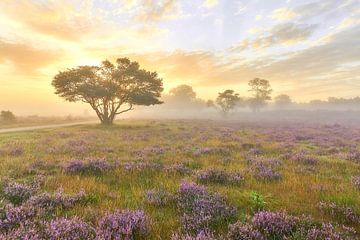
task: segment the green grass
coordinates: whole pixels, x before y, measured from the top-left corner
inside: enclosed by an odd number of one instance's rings
[[[206,121],[157,121],[138,120],[134,121],[122,121],[111,127],[96,125],[86,125],[54,129],[48,129],[25,132],[0,134],[0,149],[14,143],[24,147],[24,153],[19,156],[0,155],[0,179],[8,178],[21,179],[31,178],[39,172],[45,174],[46,178],[44,189],[52,192],[61,187],[68,193],[75,193],[83,189],[92,196],[90,203],[65,212],[58,212],[57,215],[78,215],[89,221],[93,222],[104,213],[116,209],[143,209],[152,218],[152,238],[168,239],[180,226],[178,213],[175,204],[163,207],[155,207],[144,203],[143,194],[148,189],[161,186],[175,194],[182,179],[196,180],[194,176],[182,176],[159,171],[129,172],[119,168],[102,175],[91,175],[67,174],[63,172],[61,165],[73,159],[82,159],[104,157],[111,162],[133,161],[135,157],[132,151],[149,146],[163,146],[172,149],[160,155],[153,154],[146,156],[146,161],[159,162],[165,165],[187,162],[191,167],[204,169],[219,168],[229,171],[242,171],[245,175],[245,183],[240,185],[214,184],[207,185],[210,190],[219,192],[226,196],[229,202],[239,208],[239,218],[252,213],[251,192],[255,191],[261,195],[266,203],[266,208],[272,210],[284,210],[295,215],[307,214],[320,221],[338,221],[329,216],[322,214],[316,206],[321,201],[333,201],[344,204],[360,212],[360,194],[351,183],[350,177],[359,173],[359,165],[328,156],[322,156],[314,172],[307,172],[301,164],[286,159],[280,168],[282,180],[273,182],[260,181],[254,178],[244,156],[246,151],[240,146],[244,143],[260,143],[267,156],[280,157],[281,149],[277,143],[270,141],[269,137],[254,128],[242,127],[231,130],[232,134],[240,139],[229,141],[220,139],[218,133],[224,129],[221,123]],[[205,146],[215,148],[219,147],[230,149],[230,162],[221,161],[225,156],[221,153],[204,154],[199,156],[177,150],[185,146],[190,148]],[[80,154],[69,151],[65,146],[71,141],[80,139],[86,142],[87,150]],[[31,172],[29,169],[32,164],[40,160],[47,162],[46,166]],[[307,142],[301,142],[294,149],[307,147],[309,149],[316,148]],[[104,147],[112,148],[113,152],[102,151]]]

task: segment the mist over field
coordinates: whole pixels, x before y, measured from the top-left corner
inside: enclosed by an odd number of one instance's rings
[[[56,0],[0,0],[0,240],[329,240],[355,240],[360,238],[360,0]]]

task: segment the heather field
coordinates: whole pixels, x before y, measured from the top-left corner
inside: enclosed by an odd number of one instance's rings
[[[0,239],[127,239],[170,239],[174,240],[241,239],[302,239],[306,240],[329,239],[359,239],[360,229],[360,127],[335,124],[267,123],[255,123],[195,120],[122,120],[113,126],[87,125],[23,132],[0,134],[0,167],[1,186]]]

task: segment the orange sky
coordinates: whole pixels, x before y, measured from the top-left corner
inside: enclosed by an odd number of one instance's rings
[[[360,95],[360,26],[360,9],[358,1],[339,1],[329,0],[314,1],[286,0],[282,1],[200,0],[189,1],[173,0],[117,0],[57,1],[1,0],[0,8],[0,109],[10,109],[19,114],[62,114],[82,112],[87,105],[67,103],[55,95],[51,83],[53,76],[60,70],[85,64],[98,64],[101,60],[127,56],[138,61],[144,68],[157,71],[164,80],[165,91],[179,84],[188,84],[193,86],[199,97],[206,99],[215,98],[218,92],[229,88],[234,89],[244,96],[248,95],[247,82],[252,78],[257,77],[269,79],[274,89],[274,95],[287,93],[299,102],[317,98],[324,99],[329,96],[350,97]]]

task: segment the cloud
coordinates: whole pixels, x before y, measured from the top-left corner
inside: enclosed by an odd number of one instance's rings
[[[203,4],[204,7],[208,8],[212,8],[218,5],[219,4],[219,0],[205,0]]]
[[[15,68],[18,72],[29,73],[33,73],[40,69],[49,65],[55,62],[60,59],[64,55],[58,51],[53,51],[46,49],[38,49],[28,45],[20,43],[7,42],[0,39],[0,64],[11,63]]]
[[[160,0],[162,1],[154,0],[142,0],[141,2],[141,6],[140,10],[137,14],[136,18],[139,20],[144,21],[153,21],[166,20],[179,18],[181,16],[180,5],[179,5],[177,0]]]
[[[283,21],[287,21],[292,19],[296,17],[298,14],[290,9],[286,8],[277,8],[279,9],[275,9],[269,17],[276,20]]]
[[[41,2],[22,0],[16,1],[4,0],[0,2],[0,13],[10,17],[10,18],[19,22],[36,32],[62,39],[76,41],[86,34],[90,32],[97,27],[98,21],[97,17],[91,14],[91,10],[92,6],[84,2],[77,7],[70,2],[62,1],[55,1]]]
[[[266,48],[277,45],[290,45],[298,43],[303,41],[310,37],[317,27],[317,25],[311,24],[303,24],[295,23],[287,22],[289,23],[284,23],[276,25],[266,31],[264,28],[253,28],[249,30],[252,34],[253,33],[261,32],[263,34],[253,39],[246,39],[241,42],[238,46],[238,48],[234,47],[233,50],[245,50],[248,46],[257,49]]]
[[[332,72],[342,65],[348,63],[359,62],[360,45],[358,43],[358,39],[360,39],[360,28],[351,28],[335,34],[331,38],[331,40],[324,44],[308,48],[308,49],[290,54],[286,58],[271,65],[271,67],[267,68],[269,72],[280,74],[286,74],[290,77],[295,75],[299,78],[315,78],[324,74],[328,74]]]

